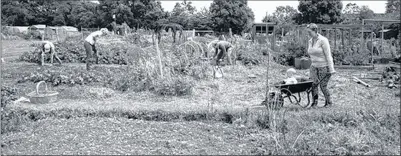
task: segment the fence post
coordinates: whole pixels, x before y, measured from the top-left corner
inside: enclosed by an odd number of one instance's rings
[[[373,39],[373,33],[374,33],[372,30],[371,35],[371,63],[373,67],[374,65],[373,60],[374,62],[373,57],[374,52]]]
[[[349,29],[349,33],[348,37],[349,39],[349,43],[348,43],[350,47],[352,43],[351,33],[352,35],[352,29]]]
[[[153,35],[152,39],[156,42],[155,43],[158,56],[158,60],[159,64],[160,74],[162,79],[164,78],[163,73],[163,68],[161,58],[161,54],[158,44],[158,40],[155,36],[155,39]]]
[[[276,33],[276,25],[273,25],[273,31],[272,36],[273,34],[272,44],[271,42],[272,46],[272,50],[275,51],[276,36],[275,31]],[[267,30],[268,30],[267,26],[266,29]]]
[[[46,35],[46,27],[47,27],[46,25],[42,35],[42,40],[43,42]]]
[[[82,26],[81,27],[82,40],[84,40],[84,36]]]
[[[383,44],[384,36],[384,26],[382,22],[381,25],[382,23],[381,28],[382,28],[381,37],[381,51],[379,51],[379,56],[381,56],[381,55],[384,50]]]
[[[59,37],[58,28],[56,28],[56,34],[57,42],[59,42]]]
[[[342,27],[341,29],[341,33],[342,37],[341,42],[342,40],[342,50],[344,51],[345,48],[344,43],[344,32]]]
[[[334,49],[336,52],[337,46],[336,42],[337,36],[337,31],[336,30],[338,29],[334,28],[334,33],[335,31],[334,36]]]

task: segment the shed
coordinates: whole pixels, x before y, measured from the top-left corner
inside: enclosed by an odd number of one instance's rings
[[[44,33],[46,26],[47,25],[33,25],[29,27],[28,26],[28,30],[29,32],[33,31],[37,31],[41,33],[41,34],[45,34]]]
[[[12,26],[12,28],[18,30],[19,33],[25,33],[25,35],[28,31],[28,26]]]
[[[277,24],[276,22],[268,22],[266,23],[253,23],[252,30],[252,41],[253,41],[257,38],[261,38],[256,34],[272,34],[276,31],[275,28]],[[272,42],[275,43],[275,35],[273,35],[272,38]],[[274,48],[275,44],[271,44],[271,49],[274,50]],[[260,41],[264,40],[266,39],[257,39]],[[262,38],[264,38],[263,36]]]
[[[65,31],[70,32],[78,32],[78,28],[70,26],[61,26]]]
[[[28,29],[33,30],[44,30],[46,27],[46,25],[33,25],[28,28]]]
[[[274,33],[273,32],[274,26],[278,24],[275,22],[269,22],[267,23],[254,23],[252,27],[252,34],[254,34],[254,35],[258,33],[266,33],[267,30],[268,34]]]
[[[210,35],[214,35],[214,31],[212,30],[195,30],[195,33],[197,37],[199,33],[199,36],[203,36],[207,34]]]

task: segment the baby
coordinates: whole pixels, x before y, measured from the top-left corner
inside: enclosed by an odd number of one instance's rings
[[[287,70],[287,77],[288,78],[284,79],[285,84],[296,84],[297,82],[297,80],[295,76],[296,72],[296,70],[292,68],[291,68]]]

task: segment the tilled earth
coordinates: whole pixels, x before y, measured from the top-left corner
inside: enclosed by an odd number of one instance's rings
[[[156,122],[150,121],[132,120],[120,118],[75,118],[70,120],[62,119],[47,119],[36,122],[32,125],[26,126],[24,131],[19,133],[9,133],[2,136],[2,145],[3,154],[42,155],[60,155],[64,154],[73,155],[93,155],[108,154],[112,155],[129,154],[139,155],[148,154],[250,154],[258,154],[256,152],[263,149],[258,149],[257,143],[263,140],[268,140],[270,135],[267,130],[263,131],[258,131],[220,122],[209,123],[199,122]]]

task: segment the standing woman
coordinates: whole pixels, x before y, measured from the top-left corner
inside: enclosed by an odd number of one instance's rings
[[[90,67],[93,61],[93,57],[95,57],[96,61],[96,64],[98,64],[98,53],[95,46],[96,41],[98,37],[102,36],[107,35],[108,31],[106,28],[102,28],[101,30],[93,32],[86,38],[84,42],[84,46],[86,51],[87,56],[86,61],[86,69],[89,71],[91,69]],[[96,54],[95,55],[95,56],[92,55]]]
[[[324,107],[330,107],[332,104],[330,93],[327,87],[330,78],[335,72],[332,54],[330,49],[330,45],[328,39],[317,32],[318,28],[317,25],[312,23],[307,26],[308,34],[312,37],[309,41],[308,47],[307,51],[310,56],[312,64],[310,68],[310,75],[314,83],[315,84],[319,83],[321,89],[324,95],[325,99],[325,103]],[[317,107],[318,101],[318,88],[317,86],[312,90],[313,102],[311,106],[313,108]]]

